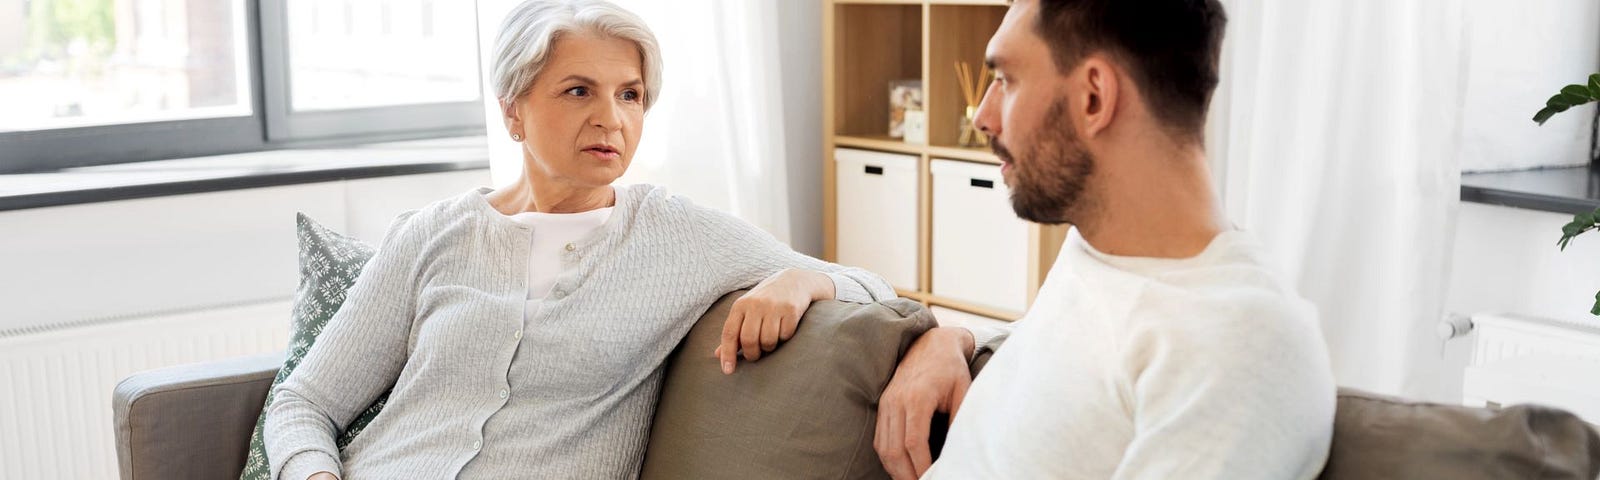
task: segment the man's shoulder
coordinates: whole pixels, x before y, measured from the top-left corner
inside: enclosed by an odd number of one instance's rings
[[[1289,289],[1262,279],[1221,280],[1204,285],[1187,285],[1180,287],[1158,283],[1149,284],[1126,320],[1128,339],[1134,342],[1172,343],[1189,346],[1208,355],[1226,355],[1238,352],[1290,349],[1319,351],[1324,348],[1316,308]]]

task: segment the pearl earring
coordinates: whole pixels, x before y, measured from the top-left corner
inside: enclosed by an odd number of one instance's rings
[[[512,140],[520,142],[522,139],[521,133],[512,133],[511,136]]]

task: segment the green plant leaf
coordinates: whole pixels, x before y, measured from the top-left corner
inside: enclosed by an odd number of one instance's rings
[[[1588,80],[1588,84],[1589,96],[1592,98],[1600,98],[1600,73],[1596,73],[1591,75]]]
[[[1567,96],[1584,98],[1586,101],[1593,100],[1594,97],[1590,95],[1590,91],[1586,86],[1573,84],[1562,88],[1561,94]]]
[[[1600,293],[1597,293],[1595,299],[1596,300],[1594,305],[1591,309],[1591,315],[1600,316]]]
[[[1532,120],[1538,124],[1541,125],[1554,115],[1559,112],[1553,109],[1547,107],[1540,110],[1533,116]]]

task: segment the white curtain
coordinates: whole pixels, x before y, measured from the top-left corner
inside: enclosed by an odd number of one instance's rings
[[[787,126],[782,96],[785,86],[780,72],[778,0],[752,1],[694,0],[612,0],[643,17],[658,37],[664,61],[664,83],[660,98],[647,115],[639,150],[621,183],[654,183],[693,199],[696,203],[728,211],[770,232],[781,241],[790,242],[785,130]],[[493,177],[497,185],[509,183],[521,172],[521,156],[515,145],[499,133],[501,122],[493,107],[487,111]],[[492,39],[504,14],[521,0],[479,0],[481,53],[486,57],[492,49]]]
[[[1230,218],[1263,241],[1273,261],[1301,293],[1317,305],[1340,385],[1445,401],[1444,376],[1461,376],[1442,362],[1440,342],[1430,333],[1443,312],[1460,179],[1457,161],[1467,55],[1463,0],[1369,0],[1335,1],[1223,0],[1230,17],[1221,70],[1222,81],[1215,98],[1207,134],[1209,151]]]

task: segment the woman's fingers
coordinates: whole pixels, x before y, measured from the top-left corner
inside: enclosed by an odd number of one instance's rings
[[[793,337],[796,331],[801,317],[798,315],[791,317],[785,317],[781,323],[779,331],[779,341],[787,341]],[[804,315],[802,311],[800,315]]]
[[[760,345],[763,352],[770,352],[774,350],[778,344],[784,318],[780,316],[767,316],[762,321],[760,336]]]
[[[780,343],[789,340],[796,332],[800,316],[804,314],[804,307],[798,312],[787,312],[794,309],[766,299],[747,296],[735,302],[724,325],[720,343],[713,353],[720,361],[724,374],[733,373],[740,351],[747,361],[756,361],[766,352],[774,351]]]
[[[757,312],[749,312],[744,316],[740,334],[740,343],[745,359],[749,361],[755,361],[760,358],[762,351],[760,347],[760,331],[763,321],[762,317],[763,315]]]
[[[721,337],[721,341],[716,353],[719,359],[723,374],[733,374],[735,367],[739,342],[743,322],[744,310],[736,303],[724,325]]]

